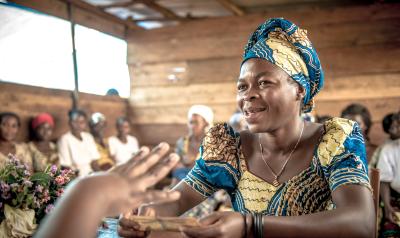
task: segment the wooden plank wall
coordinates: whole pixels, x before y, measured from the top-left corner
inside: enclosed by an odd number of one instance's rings
[[[296,11],[273,12],[262,15],[249,15],[242,17],[230,17],[189,22],[179,26],[142,32],[132,32],[128,37],[128,61],[130,68],[132,90],[130,100],[132,120],[139,129],[140,139],[147,144],[153,144],[163,139],[173,144],[180,135],[186,134],[186,112],[192,104],[205,104],[214,108],[216,121],[226,121],[235,110],[235,80],[238,75],[242,51],[249,35],[264,20],[271,17],[284,17],[308,30],[310,38],[317,49],[326,73],[326,81],[325,88],[317,98],[316,113],[337,116],[348,103],[358,102],[367,106],[372,113],[374,123],[371,134],[372,140],[380,144],[386,136],[381,132],[380,122],[384,115],[400,109],[400,4],[378,4],[359,7],[334,8],[317,10],[313,9]],[[172,83],[167,76],[173,74],[176,67],[185,68],[184,72],[174,73],[180,79]]]
[[[28,141],[28,123],[31,118],[41,112],[47,112],[53,115],[56,124],[53,137],[55,139],[69,130],[67,113],[71,109],[72,103],[70,91],[51,89],[0,82],[0,99],[1,103],[0,112],[9,111],[16,113],[21,117],[22,125],[18,137],[19,141]],[[126,99],[110,96],[100,96],[81,93],[79,95],[80,100],[79,105],[89,116],[95,112],[100,112],[106,115],[108,125],[105,133],[107,137],[116,134],[115,125],[115,121],[117,117],[126,115],[128,104]]]

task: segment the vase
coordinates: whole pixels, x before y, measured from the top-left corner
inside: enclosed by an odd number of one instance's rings
[[[33,236],[33,235],[37,228],[37,224],[35,222],[35,211],[31,209],[26,209],[26,210],[15,208],[5,204],[4,208],[4,212],[5,218],[2,222],[0,226],[0,238],[24,238]]]

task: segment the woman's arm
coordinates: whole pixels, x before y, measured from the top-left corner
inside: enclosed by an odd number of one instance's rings
[[[388,182],[381,182],[380,185],[380,195],[382,200],[384,204],[384,215],[387,220],[393,223],[396,223],[393,215],[395,211],[391,205],[390,202],[390,183]]]
[[[347,185],[337,188],[332,195],[333,201],[336,205],[336,209],[307,215],[297,216],[264,216],[264,237],[373,237],[375,229],[375,215],[373,201],[371,193],[366,187],[355,185]],[[191,237],[242,237],[244,233],[244,221],[242,216],[230,211],[229,213],[216,213],[203,220],[204,227],[193,229],[188,228],[184,229],[185,234]],[[252,234],[254,224],[252,224],[250,215],[247,215],[247,234]]]
[[[333,202],[337,205],[335,210],[311,214],[306,216],[290,217],[264,217],[264,237],[340,237],[373,237],[375,228],[375,214],[372,196],[370,191],[366,187],[355,185],[349,185],[340,187],[332,193]]]

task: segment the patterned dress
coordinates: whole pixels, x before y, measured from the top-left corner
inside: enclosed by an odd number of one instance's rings
[[[369,182],[364,141],[358,126],[354,121],[338,118],[334,118],[324,123],[325,133],[316,148],[310,166],[286,182],[276,187],[251,173],[247,168],[242,150],[240,134],[226,124],[219,124],[212,128],[207,134],[200,149],[202,155],[196,162],[195,166],[184,180],[190,186],[205,197],[211,196],[217,190],[224,189],[230,196],[234,210],[243,213],[261,213],[265,215],[286,216],[302,215],[334,209],[334,205],[332,201],[332,192],[340,186],[350,184],[357,184],[371,189]]]
[[[27,144],[23,143],[15,143],[15,156],[22,162],[27,165],[28,169],[32,172],[33,171],[32,158],[29,150]],[[9,160],[8,155],[6,155],[0,152],[0,168],[4,167],[8,160]]]
[[[44,171],[48,165],[49,166],[54,165],[59,166],[59,162],[58,151],[56,146],[53,142],[49,142],[51,152],[47,155],[46,155],[39,150],[33,142],[29,142],[28,144],[28,148],[31,154],[33,164],[33,168],[35,172],[42,171]]]

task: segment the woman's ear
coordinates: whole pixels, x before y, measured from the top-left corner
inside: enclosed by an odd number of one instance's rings
[[[306,91],[305,90],[302,86],[298,85],[297,86],[297,95],[296,99],[298,100],[302,100],[305,96]]]

